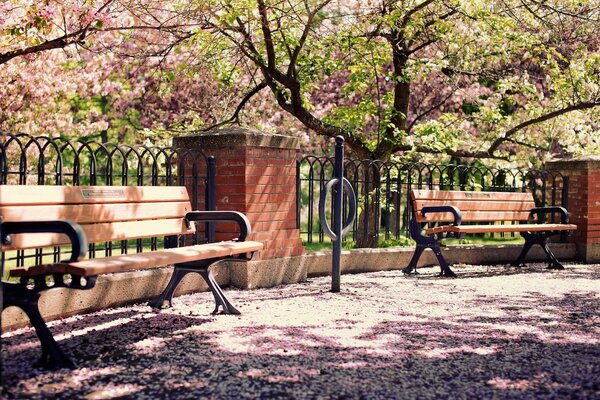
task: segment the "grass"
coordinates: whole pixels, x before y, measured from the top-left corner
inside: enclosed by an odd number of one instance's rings
[[[491,245],[514,244],[523,244],[525,240],[521,237],[506,237],[474,236],[470,236],[460,239],[449,238],[444,240],[442,245]],[[380,240],[378,248],[399,247],[411,247],[415,245],[415,242],[411,239],[402,235],[399,239]],[[323,243],[307,243],[308,239],[306,234],[302,233],[303,245],[306,251],[314,251],[327,250],[331,249],[332,243],[329,238],[325,238]],[[342,248],[346,250],[357,248],[355,241],[348,240],[343,243]]]

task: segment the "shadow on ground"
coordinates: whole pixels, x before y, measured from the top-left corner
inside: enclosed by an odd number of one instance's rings
[[[406,279],[398,271],[344,276],[344,290],[339,294],[327,293],[328,278],[318,278],[302,284],[249,292],[227,291],[243,309],[243,316],[210,316],[210,295],[205,293],[177,298],[175,307],[157,314],[142,305],[74,317],[51,325],[64,350],[80,365],[76,371],[46,371],[30,367],[40,351],[30,328],[6,334],[3,339],[2,397],[8,399],[51,398],[70,399],[149,398],[198,399],[315,398],[338,399],[493,398],[497,399],[548,398],[600,398],[600,326],[598,270],[581,268],[558,279],[556,273],[529,273],[509,275],[470,272],[463,279]]]

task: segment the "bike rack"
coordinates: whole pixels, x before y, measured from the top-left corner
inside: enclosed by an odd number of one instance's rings
[[[336,141],[334,165],[334,177],[328,181],[321,193],[318,206],[319,214],[319,220],[324,233],[331,239],[333,244],[332,255],[332,283],[331,292],[340,292],[340,287],[341,267],[340,269],[342,240],[351,228],[356,214],[357,203],[355,193],[351,183],[344,176],[344,138],[338,135],[335,140]],[[333,227],[330,227],[326,218],[325,208],[326,198],[329,192],[333,187]],[[343,205],[343,199],[345,193],[348,198],[348,214],[345,221],[342,223]]]

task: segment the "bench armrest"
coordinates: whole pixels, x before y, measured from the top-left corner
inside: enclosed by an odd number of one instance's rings
[[[38,233],[57,233],[66,235],[69,239],[72,247],[71,257],[65,262],[74,262],[82,259],[85,255],[88,249],[87,240],[84,232],[80,225],[74,222],[65,220],[51,220],[47,221],[10,221],[1,223],[1,239],[2,244],[10,245],[11,241],[10,234]]]
[[[236,211],[193,211],[187,213],[185,216],[186,223],[189,225],[191,221],[198,222],[218,222],[229,221],[236,222],[238,225],[240,230],[239,241],[244,241],[251,232],[251,224],[245,215]]]
[[[424,217],[428,213],[452,213],[454,217],[453,225],[457,226],[461,224],[462,218],[460,210],[454,206],[442,205],[444,206],[426,206],[422,208],[421,213]]]
[[[565,224],[569,222],[569,214],[567,210],[563,207],[557,206],[550,206],[546,207],[536,207],[532,209],[531,208],[530,215],[532,215],[546,213],[559,213],[561,216],[561,223]]]

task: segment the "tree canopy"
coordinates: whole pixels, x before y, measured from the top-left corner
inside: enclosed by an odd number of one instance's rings
[[[537,163],[545,157],[600,151],[600,0],[207,0],[185,1],[126,0],[38,2],[13,1],[0,8],[0,66],[2,70],[0,128],[28,127],[43,102],[52,105],[57,119],[78,110],[87,130],[112,129],[182,132],[228,123],[241,123],[263,127],[271,122],[276,130],[321,137],[344,136],[356,157],[388,159],[392,156],[473,158]],[[48,85],[40,95],[35,89],[43,79]]]
[[[212,1],[205,22],[212,41],[229,40],[232,63],[250,75],[255,85],[249,93],[267,86],[280,106],[317,134],[332,137],[342,133],[354,151],[364,157],[384,159],[397,152],[441,153],[456,157],[510,159],[525,147],[542,152],[567,151],[575,139],[580,144],[597,129],[596,114],[582,113],[600,106],[599,3],[595,1],[564,1],[510,0],[490,1],[418,0],[392,1],[274,1],[258,0],[242,2]]]

